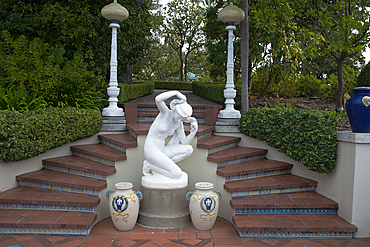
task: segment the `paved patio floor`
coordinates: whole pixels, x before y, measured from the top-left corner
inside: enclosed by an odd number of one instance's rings
[[[276,238],[240,238],[231,223],[221,218],[218,218],[213,228],[208,231],[198,231],[191,225],[185,227],[173,229],[156,229],[143,227],[138,225],[131,231],[124,232],[116,230],[110,218],[107,218],[96,225],[92,230],[89,236],[58,236],[36,235],[0,235],[0,247],[10,246],[13,247],[48,247],[57,246],[62,247],[85,246],[92,246],[133,247],[141,246],[146,247],[155,247],[159,246],[168,247],[189,247],[191,246],[200,247],[242,246],[251,247],[287,246],[292,247],[332,247],[336,246],[340,247],[355,246],[370,246],[370,238],[358,239],[348,239],[342,240],[338,239],[334,239]]]

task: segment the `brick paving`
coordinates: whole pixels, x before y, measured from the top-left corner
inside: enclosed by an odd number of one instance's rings
[[[66,236],[30,235],[0,235],[0,247],[51,247],[56,246],[60,247],[89,246],[133,247],[141,246],[150,247],[155,247],[159,246],[168,247],[188,247],[192,246],[197,247],[224,247],[229,246],[234,247],[238,246],[255,247],[283,246],[292,247],[357,247],[366,246],[370,247],[370,238],[346,239],[318,239],[296,238],[240,238],[238,234],[231,223],[221,218],[218,218],[213,228],[208,231],[198,231],[191,225],[185,227],[173,229],[161,229],[147,228],[137,225],[133,230],[125,232],[116,230],[110,218],[102,221],[93,228],[89,236],[85,237],[81,236]]]

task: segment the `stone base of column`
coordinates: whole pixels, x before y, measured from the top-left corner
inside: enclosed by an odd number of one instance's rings
[[[217,123],[216,121],[215,130],[213,131],[220,133],[224,132],[233,133],[239,133],[239,119],[237,118],[218,118]]]
[[[171,189],[165,188],[156,188],[144,186],[142,181],[140,189],[143,195],[143,198],[140,204],[140,208],[139,215],[137,223],[144,226],[148,227],[157,228],[177,228],[185,226],[191,224],[191,220],[189,212],[189,204],[186,199],[186,195],[188,191],[188,187],[187,183],[184,187],[179,187]]]
[[[126,125],[126,121],[124,116],[103,116],[103,124],[101,130],[101,132],[120,132],[125,131],[127,130]]]

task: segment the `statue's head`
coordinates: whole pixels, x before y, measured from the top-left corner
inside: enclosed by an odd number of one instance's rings
[[[174,120],[178,121],[180,120],[185,121],[191,116],[193,112],[192,107],[186,102],[180,103],[179,104],[177,99],[176,99],[171,102],[171,109],[174,110],[175,113],[177,113],[178,117],[175,116],[176,119]]]
[[[187,102],[183,102],[185,103],[178,104],[175,106],[175,110],[181,117],[186,118],[191,116],[193,112],[192,108]]]

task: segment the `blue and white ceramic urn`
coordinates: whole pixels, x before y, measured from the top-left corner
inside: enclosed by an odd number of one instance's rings
[[[352,131],[356,133],[370,133],[370,88],[366,87],[359,87],[353,89],[353,95],[350,99],[346,101],[346,109],[350,123]]]
[[[198,230],[210,230],[213,226],[217,218],[218,211],[219,207],[219,201],[221,197],[221,193],[218,191],[212,192],[213,184],[208,182],[199,182],[195,184],[196,192],[187,192],[186,198],[189,202],[189,209],[192,222],[194,226]]]
[[[115,185],[116,192],[110,191],[107,192],[107,197],[109,201],[109,208],[111,217],[114,224],[117,230],[126,231],[130,230],[134,228],[138,217],[139,209],[139,203],[142,198],[142,194],[140,191],[134,192],[132,190],[133,185],[129,182],[123,182],[117,183]]]

